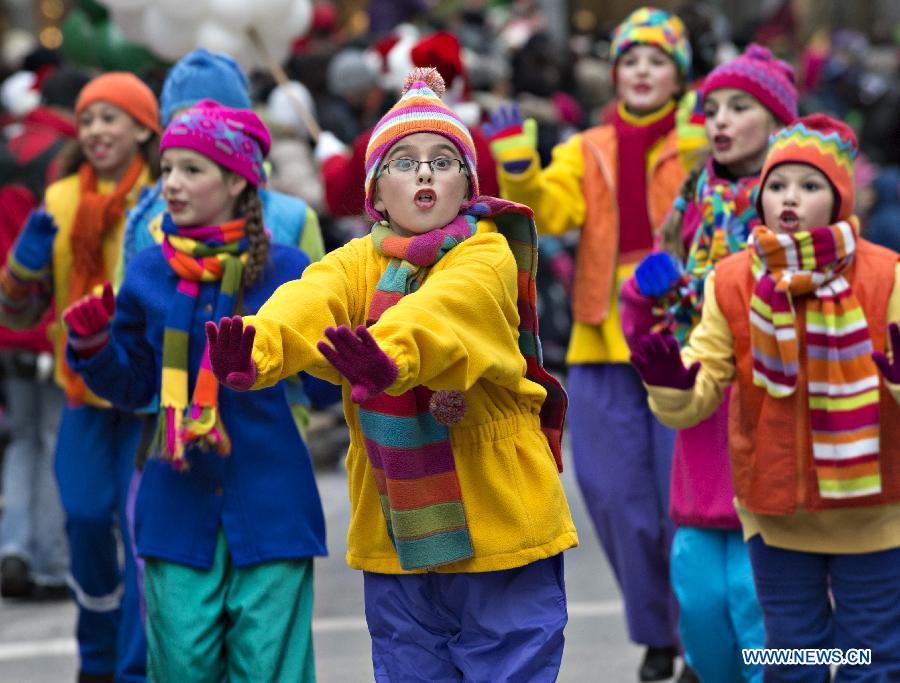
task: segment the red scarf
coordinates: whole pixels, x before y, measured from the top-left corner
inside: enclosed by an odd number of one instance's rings
[[[106,273],[103,255],[103,241],[108,232],[116,226],[124,215],[127,196],[139,179],[144,167],[144,159],[137,153],[111,193],[103,195],[97,191],[98,180],[93,165],[84,161],[79,170],[80,198],[70,235],[72,258],[67,306],[91,291],[93,287],[108,279],[111,274]],[[65,362],[62,368],[66,394],[73,406],[82,403],[87,390],[81,378]]]
[[[619,254],[652,248],[654,231],[649,217],[647,195],[647,157],[654,145],[675,127],[675,102],[671,101],[658,111],[640,118],[632,116],[627,121],[623,103],[617,107],[612,122],[617,134],[617,200],[619,212]]]

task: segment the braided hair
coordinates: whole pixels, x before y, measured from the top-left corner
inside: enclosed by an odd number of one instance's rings
[[[687,256],[682,239],[683,230],[683,221],[686,205],[693,200],[696,192],[698,180],[706,166],[706,159],[704,156],[694,167],[685,179],[683,183],[675,204],[661,230],[661,248],[676,258],[684,264]]]
[[[269,259],[270,239],[264,228],[262,205],[256,187],[248,183],[235,202],[235,214],[244,217],[246,221],[245,229],[248,241],[247,260],[244,266],[241,285],[242,290],[259,280]]]

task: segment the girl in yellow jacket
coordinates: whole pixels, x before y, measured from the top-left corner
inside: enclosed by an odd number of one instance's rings
[[[158,104],[151,90],[131,73],[111,72],[95,78],[83,88],[76,103],[78,154],[71,161],[74,171],[47,188],[42,208],[33,212],[0,274],[0,321],[11,327],[28,328],[37,323],[55,297],[57,320],[51,327],[55,351],[56,378],[67,396],[59,429],[55,465],[66,522],[71,561],[70,586],[79,608],[77,632],[82,674],[101,680],[143,681],[146,644],[139,616],[137,583],[124,514],[127,488],[142,428],[141,418],[114,408],[88,390],[79,376],[71,368],[65,356],[66,335],[58,318],[64,308],[110,278],[121,251],[125,214],[135,203],[142,188],[153,182],[159,127]],[[116,526],[125,548],[124,574],[119,564]]]
[[[678,640],[675,602],[669,582],[669,547],[675,529],[668,515],[669,482],[675,435],[656,420],[647,408],[645,391],[630,364],[618,306],[619,289],[653,247],[654,236],[677,195],[686,171],[676,146],[676,101],[690,70],[690,49],[684,26],[677,16],[646,6],[633,12],[613,33],[610,55],[618,100],[611,124],[592,127],[554,147],[551,163],[542,170],[537,153],[534,121],[522,121],[516,110],[502,109],[494,116],[491,147],[499,164],[501,196],[533,207],[540,231],[555,235],[580,228],[573,296],[573,325],[567,356],[573,462],[577,480],[596,530],[622,592],[630,640],[647,647],[639,676],[644,681],[671,678]]]
[[[434,68],[412,72],[402,97],[377,125],[367,149],[366,208],[377,221],[368,236],[352,241],[306,269],[302,279],[282,285],[255,316],[208,325],[211,364],[217,376],[233,389],[263,388],[302,370],[344,386],[344,404],[352,439],[347,461],[352,512],[346,557],[350,566],[363,570],[366,612],[377,680],[555,680],[561,659],[566,612],[561,553],[578,542],[559,476],[559,442],[566,402],[564,391],[541,367],[534,301],[535,229],[527,208],[479,195],[473,144],[465,126],[439,99],[444,84]]]

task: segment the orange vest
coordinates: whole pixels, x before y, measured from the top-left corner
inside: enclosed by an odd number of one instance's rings
[[[607,125],[588,129],[581,134],[584,165],[582,192],[586,206],[586,215],[577,252],[573,310],[575,319],[583,323],[599,325],[606,319],[612,297],[617,263],[635,263],[648,254],[646,249],[619,255],[619,228],[616,183],[617,169],[617,137],[613,126]],[[685,170],[678,157],[676,131],[672,130],[667,136],[649,174],[647,199],[649,216],[652,226],[659,227],[670,209],[685,177]]]
[[[810,511],[838,508],[870,506],[900,501],[900,409],[882,380],[880,396],[880,464],[883,491],[879,494],[849,499],[823,499],[819,494],[811,444],[806,366],[805,298],[794,299],[799,354],[797,390],[788,397],[777,399],[753,384],[750,338],[749,306],[755,282],[750,268],[751,260],[748,249],[721,260],[716,266],[715,285],[716,300],[734,337],[736,380],[729,408],[729,451],[736,494],[743,505],[755,514],[786,515],[794,513],[799,505]],[[888,303],[893,289],[898,255],[894,252],[859,238],[855,260],[845,275],[864,311],[874,349],[884,351]]]

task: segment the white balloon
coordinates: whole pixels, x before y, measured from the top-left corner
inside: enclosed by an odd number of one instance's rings
[[[200,24],[196,34],[198,46],[203,47],[210,51],[226,53],[244,65],[248,60],[248,49],[247,40],[242,34],[229,29],[214,21],[207,20]]]
[[[206,0],[153,0],[152,6],[156,8],[166,15],[174,19],[185,20],[193,22],[198,22],[207,15],[208,6]]]
[[[151,6],[144,12],[143,21],[144,44],[156,54],[165,59],[175,61],[197,47],[197,33],[198,25],[191,21],[173,19],[156,6]]]
[[[292,40],[305,34],[311,25],[312,13],[312,7],[309,0],[289,0],[285,5],[285,9],[279,13],[271,12],[264,13],[254,19],[253,23],[267,44],[271,42],[279,46],[288,46]]]
[[[207,16],[225,25],[239,29],[243,29],[249,25],[260,12],[258,4],[247,0],[208,0]]]
[[[145,12],[145,8],[130,9],[114,8],[110,11],[113,22],[118,26],[125,38],[135,43],[141,44],[145,44],[146,40],[143,28],[143,16]]]
[[[103,0],[104,4],[111,10],[132,10],[145,7],[147,3],[146,0]]]

